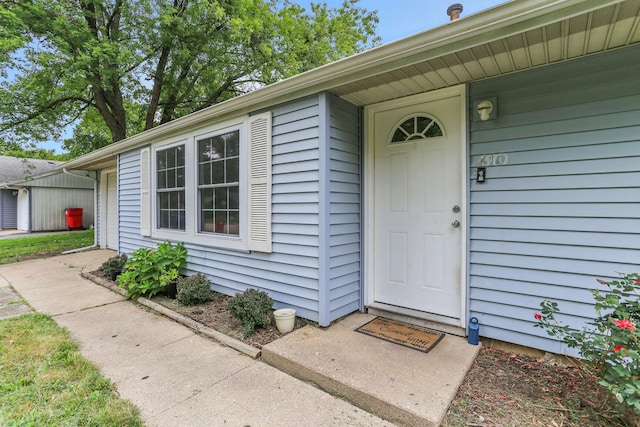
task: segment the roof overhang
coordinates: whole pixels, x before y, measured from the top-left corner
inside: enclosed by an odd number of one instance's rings
[[[387,100],[533,68],[618,48],[640,42],[640,2],[636,0],[517,0],[488,10],[326,65],[194,113],[87,154],[64,164],[65,168],[84,169],[100,169],[114,166],[117,154],[175,134],[186,128],[190,130],[235,116],[248,113],[319,92],[328,91],[358,106],[370,105]]]
[[[31,176],[27,178],[23,178],[0,183],[0,188],[6,188],[17,189],[29,187],[33,185],[36,181],[64,173],[64,171],[60,169],[54,169],[54,170],[40,174]],[[76,170],[72,172],[85,172],[82,170]],[[73,175],[77,176],[79,175],[73,173],[69,175]],[[83,176],[79,176],[80,178],[84,178]]]

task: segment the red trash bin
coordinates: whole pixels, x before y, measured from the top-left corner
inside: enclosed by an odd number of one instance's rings
[[[67,230],[78,229],[82,229],[82,220],[83,208],[67,208],[65,210],[66,226]]]

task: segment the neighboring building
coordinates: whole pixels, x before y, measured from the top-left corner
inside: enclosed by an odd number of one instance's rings
[[[94,224],[94,180],[81,177],[82,172],[74,171],[75,176],[70,175],[57,168],[64,162],[0,156],[0,229],[15,229],[32,232],[43,231],[65,230],[67,224],[65,216],[65,208],[83,208],[82,223],[85,229]]]
[[[546,297],[559,301],[566,321],[577,327],[594,316],[590,291],[597,279],[637,270],[640,255],[640,0],[522,0],[506,4],[319,68],[187,116],[70,161],[65,167],[99,171],[98,234],[100,245],[128,253],[166,240],[186,242],[189,271],[208,274],[215,290],[230,294],[252,287],[268,291],[278,307],[294,306],[299,314],[324,326],[353,311],[366,310],[464,335],[469,318],[478,317],[482,336],[555,352],[567,350],[534,325],[533,313]]]

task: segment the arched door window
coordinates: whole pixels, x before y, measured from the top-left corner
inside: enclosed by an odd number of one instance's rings
[[[443,136],[443,132],[441,127],[434,119],[421,115],[420,115],[409,118],[400,124],[393,133],[391,141],[391,144],[402,143],[417,140],[421,140]]]

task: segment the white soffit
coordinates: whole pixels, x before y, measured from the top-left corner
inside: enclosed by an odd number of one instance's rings
[[[530,30],[429,59],[333,88],[331,92],[354,104],[362,106],[464,83],[511,73],[618,48],[640,42],[640,0],[629,0]]]

